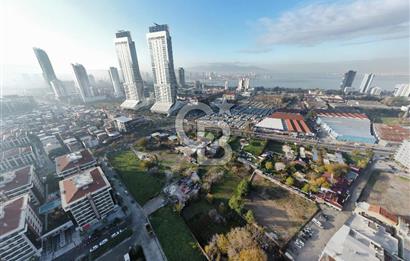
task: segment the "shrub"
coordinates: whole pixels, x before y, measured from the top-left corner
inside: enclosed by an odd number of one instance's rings
[[[293,186],[295,181],[294,182],[294,178],[292,177],[288,177],[285,182],[287,184],[285,185],[292,186]]]

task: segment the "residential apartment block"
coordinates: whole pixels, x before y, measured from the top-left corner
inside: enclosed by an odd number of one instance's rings
[[[73,153],[66,154],[56,158],[55,160],[56,164],[56,172],[58,177],[63,178],[68,176],[82,171],[97,165],[96,161],[89,149],[84,149]]]
[[[37,162],[37,159],[31,146],[26,146],[28,147],[17,147],[9,149],[0,153],[0,172],[3,172],[11,170],[20,167],[33,164]]]

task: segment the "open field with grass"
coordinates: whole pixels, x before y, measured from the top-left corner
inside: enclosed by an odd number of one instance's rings
[[[163,250],[169,261],[175,261],[186,260],[195,261],[206,260],[199,248],[189,229],[180,215],[176,213],[169,207],[164,207],[151,215],[150,218],[153,228],[159,240]]]
[[[254,139],[250,141],[248,145],[244,146],[243,150],[252,154],[255,156],[259,156],[264,150],[267,143],[268,142],[264,140]]]
[[[277,141],[271,140],[269,140],[266,146],[265,151],[270,151],[275,153],[282,154],[283,152],[282,148],[283,144],[283,143]]]
[[[387,172],[376,169],[372,174],[367,185],[362,194],[359,201],[365,201],[370,204],[379,205],[393,213],[410,218],[410,205],[408,201],[410,197],[410,179],[403,177],[398,176]]]
[[[410,122],[409,120],[405,120],[401,118],[395,117],[381,117],[380,119],[381,123],[392,125],[396,125],[398,124],[408,126],[410,126]]]
[[[141,166],[141,162],[131,150],[127,150],[110,157],[110,162],[123,181],[123,183],[127,186],[128,190],[138,202],[142,205],[146,203],[149,199],[157,195],[161,190],[164,184],[164,174],[148,174],[145,169]]]
[[[252,190],[245,203],[245,208],[253,210],[256,222],[267,230],[276,233],[279,238],[278,242],[282,242],[284,246],[302,226],[318,211],[317,205],[299,196],[284,189],[271,182],[266,180],[259,176],[255,176],[252,182]]]

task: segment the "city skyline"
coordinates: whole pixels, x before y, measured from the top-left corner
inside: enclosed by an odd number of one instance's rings
[[[89,17],[81,15],[96,4],[91,1],[86,3],[64,2],[57,6],[43,2],[34,3],[37,8],[33,8],[33,2],[19,1],[15,2],[5,1],[5,24],[14,24],[13,30],[2,28],[6,40],[2,47],[2,65],[7,72],[17,66],[31,68],[35,72],[40,71],[30,49],[37,45],[47,51],[58,74],[69,72],[69,64],[80,59],[89,69],[104,69],[116,65],[115,49],[112,45],[112,33],[120,29],[130,30],[133,35],[136,47],[139,51],[139,59],[141,71],[150,72],[149,50],[144,37],[147,28],[154,22],[163,22],[169,24],[175,39],[174,47],[175,65],[187,68],[213,65],[228,66],[233,64],[247,66],[251,65],[274,70],[279,64],[296,65],[313,63],[324,70],[328,70],[326,64],[340,64],[350,60],[359,61],[371,67],[371,60],[386,59],[390,62],[380,64],[378,71],[368,69],[377,73],[408,73],[408,63],[404,62],[408,57],[408,2],[399,0],[391,1],[377,1],[356,0],[354,1],[334,1],[326,3],[290,1],[285,3],[275,3],[263,2],[255,6],[248,6],[245,1],[220,5],[213,3],[214,11],[212,15],[206,12],[194,12],[206,7],[205,3],[189,4],[185,6],[179,1],[174,4],[164,3],[162,7],[170,12],[161,12],[155,15],[155,8],[150,4],[139,2],[125,2],[115,6],[109,1],[102,2],[100,12],[92,12]],[[308,32],[313,29],[305,25],[300,29],[295,26],[303,18],[319,31],[314,37],[301,34],[299,30]],[[73,15],[76,19],[69,23],[56,19],[63,11],[68,15]],[[173,17],[169,14],[178,10],[184,12],[184,16]],[[320,12],[324,14],[321,20],[314,17]],[[237,15],[233,16],[226,11],[231,9]],[[332,22],[330,16],[338,18],[336,22]],[[341,12],[348,12],[344,16],[336,14]],[[24,30],[26,34],[15,33]],[[223,35],[215,39],[215,35]],[[281,34],[281,38],[273,37]]]

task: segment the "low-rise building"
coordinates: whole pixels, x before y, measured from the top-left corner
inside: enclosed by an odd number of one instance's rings
[[[115,118],[115,123],[117,128],[119,132],[129,132],[135,130],[141,123],[145,122],[145,119],[142,117],[136,118],[134,119],[123,116],[122,116]]]
[[[9,149],[14,147],[25,146],[26,146],[30,144],[30,140],[28,136],[19,132],[9,131],[11,132],[2,133],[2,135],[0,145],[0,149],[3,150]]]
[[[82,144],[75,138],[68,138],[63,141],[64,145],[67,147],[70,152],[75,152],[80,150],[83,149]]]
[[[42,223],[29,204],[29,197],[27,194],[8,201],[0,205],[0,222],[1,226],[0,233],[0,260],[17,261],[29,260],[33,257],[41,255],[41,243],[39,239],[43,230]]]
[[[97,163],[96,159],[93,156],[90,150],[84,149],[79,151],[63,155],[55,159],[56,165],[56,173],[58,177],[65,177],[79,172],[83,170],[87,169],[96,165]]]
[[[34,165],[29,165],[15,170],[0,174],[0,201],[9,200],[20,196],[25,194],[29,194],[30,200],[33,204],[37,205],[41,203],[44,198],[44,188],[43,184],[40,180],[37,175],[34,171]]]
[[[410,169],[410,140],[404,140],[395,155],[395,160],[407,168]]]
[[[376,138],[372,136],[371,131],[371,122],[365,114],[356,113],[320,112],[317,116],[317,123],[333,138],[339,141],[353,142],[374,144],[376,142]]]
[[[26,146],[28,147],[17,147],[9,149],[0,153],[0,172],[3,172],[7,171],[24,166],[33,164],[37,163],[37,158],[31,146]]]
[[[61,197],[61,201],[62,207],[66,212],[70,212],[76,222],[81,229],[86,229],[108,215],[107,214],[114,209],[114,203],[110,192],[111,190],[111,186],[100,167],[95,167],[69,177],[59,182]]]
[[[386,209],[382,207],[377,205],[373,205],[366,202],[358,202],[354,211],[356,213],[366,217],[373,218],[382,222],[385,224],[393,227],[398,225],[399,220],[398,216],[390,212]]]
[[[387,146],[396,146],[400,145],[403,141],[409,137],[410,137],[410,128],[405,128],[399,125],[390,125],[384,124],[374,123],[373,126],[374,133],[377,138],[380,145]]]
[[[329,241],[323,251],[319,260],[322,261],[339,261],[362,260],[376,261],[385,260],[400,260],[398,256],[399,243],[397,238],[393,237],[385,228],[377,223],[357,214],[353,214],[351,218],[337,231]]]

